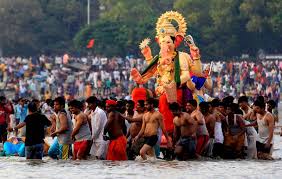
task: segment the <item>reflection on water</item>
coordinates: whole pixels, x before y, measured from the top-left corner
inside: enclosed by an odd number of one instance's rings
[[[99,161],[59,161],[46,158],[42,161],[28,161],[24,158],[14,157],[0,157],[0,178],[68,178],[66,179],[73,178],[83,179],[94,178],[150,178],[154,177],[158,179],[173,178],[225,178],[240,178],[244,177],[253,178],[281,178],[282,172],[282,160],[278,159],[282,156],[282,138],[275,136],[275,149],[273,155],[276,160],[272,161],[240,160],[216,160],[206,159],[208,160],[182,162],[178,161],[169,161],[169,162],[160,160],[150,161],[131,161],[121,162]]]

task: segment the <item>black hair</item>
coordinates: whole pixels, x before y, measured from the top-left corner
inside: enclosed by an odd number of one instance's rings
[[[188,100],[187,104],[188,103],[190,104],[194,107],[198,107],[196,106],[198,105],[196,100],[192,99],[193,100]]]
[[[220,102],[221,101],[217,98],[213,99],[211,102],[211,106],[214,107],[218,107]]]
[[[128,99],[127,104],[132,105],[133,105],[134,107],[135,103],[133,100],[129,100]]]
[[[155,99],[153,98],[149,98],[146,100],[148,104],[153,105],[155,104]]]
[[[203,114],[207,114],[209,111],[209,103],[207,102],[201,102],[199,105],[200,110],[202,113]]]
[[[86,101],[88,103],[92,104],[96,104],[97,106],[98,102],[98,100],[95,96],[91,96],[87,98]]]
[[[274,109],[277,105],[276,102],[274,100],[270,100],[266,103],[269,105],[273,107]]]
[[[145,107],[144,103],[146,102],[143,100],[138,100],[137,103],[141,106],[139,107],[143,107],[141,108]]]
[[[256,106],[261,107],[259,108],[265,109],[265,105],[264,101],[258,100],[256,100],[253,105]]]
[[[69,107],[74,107],[80,109],[81,111],[83,107],[83,103],[81,101],[75,100],[71,100],[68,104]]]
[[[239,96],[238,103],[239,104],[243,102],[247,102],[248,104],[248,97],[246,96],[241,96],[240,98]]]
[[[229,103],[229,104],[233,103],[234,99],[234,97],[232,96],[226,96],[228,97],[223,98],[222,102],[227,103],[225,104]]]
[[[60,96],[56,98],[55,97],[54,102],[58,102],[60,105],[64,106],[65,104],[65,98],[62,96]]]
[[[38,110],[37,107],[36,103],[34,102],[30,102],[28,105],[28,110],[31,112],[36,112]]]
[[[169,109],[173,111],[181,110],[180,109],[180,105],[176,102],[171,103],[169,105]]]

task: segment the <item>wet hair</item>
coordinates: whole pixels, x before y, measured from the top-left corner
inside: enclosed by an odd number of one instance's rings
[[[201,102],[199,105],[200,110],[202,113],[203,114],[207,114],[209,111],[209,103],[207,102]]]
[[[270,100],[266,103],[269,105],[273,107],[274,108],[277,106],[275,101],[274,100]]]
[[[138,100],[137,103],[141,106],[139,107],[143,107],[141,108],[145,107],[145,101],[143,100]]]
[[[239,104],[243,102],[247,102],[248,104],[248,97],[246,96],[241,96],[240,98],[239,96],[238,103]]]
[[[68,104],[69,107],[73,107],[77,108],[81,110],[83,107],[83,103],[81,101],[75,100],[71,100]]]
[[[256,100],[253,105],[256,106],[261,107],[259,108],[265,109],[265,105],[264,101],[260,100]]]
[[[259,101],[263,102],[264,104],[264,97],[262,96],[258,96],[256,100]]]
[[[229,103],[229,104],[233,103],[234,99],[234,97],[232,96],[226,96],[228,97],[223,98],[222,102],[227,103],[225,104]]]
[[[211,102],[211,106],[214,107],[218,107],[220,102],[221,101],[217,98],[213,99]]]
[[[64,106],[65,104],[65,98],[62,96],[56,98],[55,97],[54,102],[58,102],[60,105]]]
[[[98,100],[95,96],[91,96],[87,98],[86,101],[88,103],[92,104],[96,104],[97,105],[99,101]]]
[[[218,104],[218,108],[220,106],[226,107],[226,103],[223,102],[219,102]]]
[[[172,111],[176,111],[180,110],[180,105],[176,102],[171,103],[169,105],[169,109]]]
[[[155,104],[155,99],[153,98],[148,98],[146,101],[148,104],[153,105]]]
[[[128,100],[127,103],[128,104],[134,106],[135,104],[136,103],[132,100]]]
[[[198,105],[196,100],[192,99],[193,100],[188,100],[187,104],[188,103],[190,104],[194,107],[198,107],[196,106]]]
[[[34,102],[30,102],[28,105],[28,110],[31,112],[35,112],[39,109],[37,109],[37,104]]]

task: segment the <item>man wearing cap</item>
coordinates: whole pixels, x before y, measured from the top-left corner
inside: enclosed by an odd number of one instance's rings
[[[109,160],[127,160],[126,150],[127,140],[123,132],[123,128],[125,127],[125,122],[124,118],[120,115],[120,113],[116,111],[116,108],[117,102],[113,100],[107,100],[106,103],[106,110],[108,114],[108,119],[104,129],[104,138],[105,140],[109,139],[110,141],[108,148],[107,156],[106,159]],[[109,137],[105,134],[109,133]]]

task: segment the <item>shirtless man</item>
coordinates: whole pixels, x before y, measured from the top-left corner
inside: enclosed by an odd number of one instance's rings
[[[90,127],[89,127],[87,115],[82,112],[83,105],[82,102],[75,100],[73,100],[68,103],[69,109],[70,112],[75,115],[74,120],[75,118],[75,124],[71,137],[75,142],[74,141],[73,160],[79,159],[77,160],[86,159],[87,154],[88,150],[87,150],[89,146],[91,138],[91,134]]]
[[[138,100],[136,107],[136,110],[133,116],[133,118],[127,117],[124,116],[125,119],[131,124],[129,129],[128,138],[127,151],[127,155],[129,160],[134,160],[137,155],[139,155],[139,152],[142,147],[144,143],[144,138],[139,138],[138,142],[132,143],[132,139],[133,139],[137,136],[141,129],[142,125],[142,121],[145,109],[145,107],[144,100]]]
[[[104,129],[104,137],[106,140],[108,136],[106,135],[108,132],[110,142],[108,148],[107,156],[106,159],[109,160],[127,160],[126,149],[127,140],[123,132],[123,130],[125,126],[125,122],[124,118],[120,115],[120,113],[116,111],[116,108],[117,102],[113,100],[107,100],[106,103],[106,110],[108,114],[108,119]]]
[[[208,131],[206,127],[205,120],[203,115],[197,108],[197,101],[193,99],[188,101],[186,107],[187,112],[191,115],[192,118],[198,122],[197,135],[197,142],[196,151],[197,155],[202,155],[203,152],[209,140],[209,135]]]
[[[209,140],[206,153],[204,154],[209,157],[213,156],[212,155],[212,153],[214,142],[214,138],[215,124],[216,120],[215,116],[211,113],[209,109],[211,104],[207,102],[201,102],[199,106],[200,108],[200,110],[204,117],[206,125],[209,135]]]
[[[178,160],[184,160],[191,159],[195,158],[196,150],[196,135],[198,124],[196,120],[191,117],[188,113],[182,112],[181,113],[180,107],[178,103],[173,103],[169,106],[174,116],[174,133],[173,146],[175,146],[175,153]]]
[[[142,127],[139,133],[133,140],[133,142],[136,142],[143,135],[145,139],[145,143],[141,149],[140,152],[141,157],[145,160],[147,159],[146,154],[150,155],[151,156],[155,156],[154,150],[153,148],[157,142],[158,140],[158,135],[157,137],[159,127],[160,127],[168,142],[167,143],[168,148],[172,147],[171,141],[170,141],[167,133],[164,128],[163,119],[163,118],[160,112],[154,110],[154,99],[150,98],[145,102],[145,108],[149,111],[145,113],[143,117]]]

